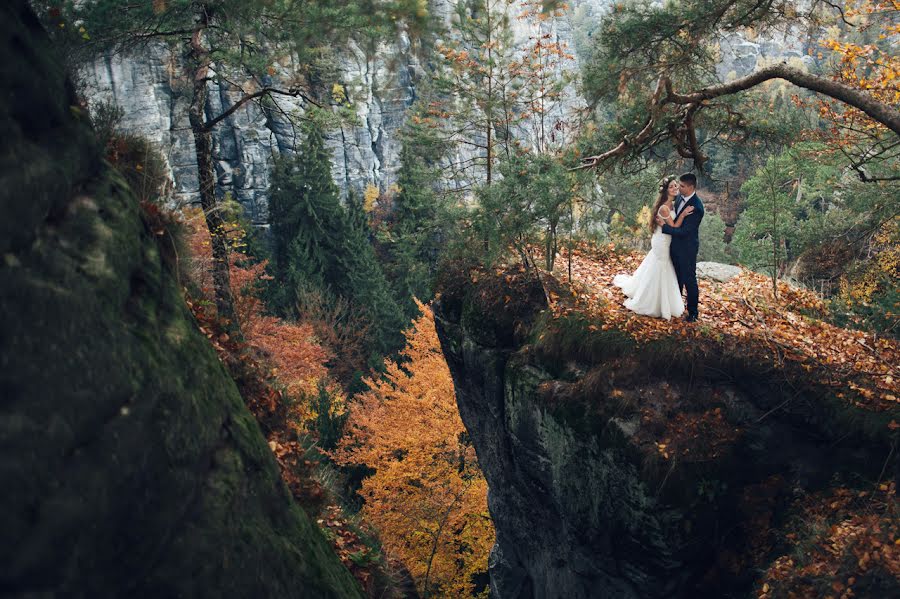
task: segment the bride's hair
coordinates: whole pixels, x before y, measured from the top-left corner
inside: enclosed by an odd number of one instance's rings
[[[659,190],[658,197],[651,211],[648,224],[651,234],[655,231],[657,225],[656,222],[656,217],[662,205],[667,201],[668,197],[667,189],[670,183],[678,179],[675,175],[671,175],[662,179]]]

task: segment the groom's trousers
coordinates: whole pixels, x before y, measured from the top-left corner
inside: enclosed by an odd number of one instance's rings
[[[671,255],[679,286],[679,291],[686,290],[687,294],[687,311],[689,315],[698,315],[699,293],[699,289],[696,274],[696,260],[697,256],[696,252],[687,251],[689,252],[679,252]]]

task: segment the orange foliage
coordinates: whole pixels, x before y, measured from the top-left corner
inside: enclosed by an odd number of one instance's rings
[[[284,481],[294,498],[317,522],[339,558],[360,583],[368,596],[382,595],[385,590],[378,571],[384,567],[371,547],[364,542],[316,476],[317,461],[308,458],[306,447],[297,441],[297,435],[309,432],[308,424],[316,417],[310,402],[320,381],[325,381],[333,400],[332,410],[343,410],[343,393],[337,384],[329,381],[325,364],[333,354],[318,342],[313,324],[287,322],[264,313],[265,306],[259,298],[259,284],[269,276],[265,274],[265,263],[252,264],[242,251],[244,232],[234,225],[229,234],[231,284],[245,339],[239,342],[223,332],[212,301],[211,254],[205,221],[200,210],[188,210],[184,213],[190,259],[185,266],[187,273],[202,293],[199,299],[186,298],[187,304],[197,319],[200,331],[205,334],[234,379],[248,407],[263,427]],[[300,401],[285,401],[285,393]]]
[[[870,38],[877,36],[879,43],[859,43],[832,36],[821,42],[823,48],[831,52],[835,60],[835,79],[871,95],[874,100],[896,107],[900,102],[900,55],[884,47],[885,40],[894,39],[900,35],[900,24],[890,16],[900,11],[900,1],[890,0],[885,2],[874,0],[845,0],[844,11],[846,18],[854,24],[854,32],[859,34],[871,33]],[[858,136],[875,137],[887,131],[886,127],[872,119],[859,110],[832,99],[819,100],[819,115],[833,124],[827,134],[827,143],[832,146],[843,147],[853,144]]]
[[[874,491],[855,491],[844,488],[836,489],[828,495],[800,502],[795,506],[802,515],[785,540],[792,545],[803,543],[810,548],[777,558],[766,571],[757,593],[758,599],[772,599],[778,597],[817,598],[887,597],[872,588],[880,581],[896,588],[896,580],[900,579],[900,520],[894,482],[879,484]]]
[[[347,433],[333,456],[338,464],[366,465],[375,469],[376,473],[364,480],[360,492],[365,500],[363,516],[378,528],[386,551],[406,564],[423,595],[449,597],[472,596],[474,575],[486,570],[488,553],[494,539],[494,530],[487,511],[486,482],[477,465],[474,449],[464,441],[465,430],[457,409],[452,379],[438,342],[431,310],[420,303],[422,314],[406,334],[407,344],[402,354],[404,365],[389,360],[384,378],[366,381],[370,390],[357,398],[351,407]]]
[[[834,395],[860,407],[873,410],[896,409],[900,400],[900,344],[891,339],[875,338],[862,332],[837,327],[809,314],[824,314],[826,304],[814,293],[779,282],[778,299],[773,296],[770,279],[748,271],[724,284],[700,279],[701,314],[698,323],[686,324],[677,319],[670,321],[640,316],[624,308],[622,293],[611,284],[615,274],[634,272],[643,257],[639,254],[619,254],[610,246],[595,246],[585,243],[573,251],[572,262],[573,286],[577,307],[551,294],[552,308],[559,315],[575,309],[596,316],[603,329],[615,328],[625,331],[640,344],[667,336],[677,336],[719,352],[725,351],[769,362],[775,369],[791,365],[809,372],[818,383],[833,388]],[[566,273],[555,273],[560,281],[567,281]]]
[[[288,322],[264,313],[265,306],[259,297],[261,282],[268,278],[265,261],[253,264],[243,252],[245,233],[240,226],[234,225],[228,233],[231,282],[236,312],[248,345],[272,364],[271,374],[292,398],[305,399],[315,394],[320,381],[324,381],[329,374],[325,364],[334,355],[320,343],[311,324],[304,322]],[[192,257],[190,275],[207,299],[212,297],[211,254],[207,229],[201,211],[197,209],[185,212],[189,235],[188,242]],[[306,424],[316,417],[308,401],[299,401],[292,404],[292,421],[299,432],[306,432]],[[330,384],[333,395],[340,397],[340,389]]]

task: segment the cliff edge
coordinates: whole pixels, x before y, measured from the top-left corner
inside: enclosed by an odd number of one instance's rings
[[[459,408],[489,485],[489,506],[498,534],[489,565],[494,598],[680,597],[820,596],[850,587],[858,598],[895,596],[900,590],[899,509],[895,494],[898,409],[889,401],[876,404],[857,402],[800,363],[766,357],[768,346],[753,352],[757,339],[725,332],[710,320],[706,326],[646,321],[620,314],[615,305],[589,297],[592,291],[543,272],[541,281],[517,267],[494,271],[459,263],[444,269],[435,306],[437,329],[456,387]],[[594,265],[621,259],[603,250],[590,259]]]

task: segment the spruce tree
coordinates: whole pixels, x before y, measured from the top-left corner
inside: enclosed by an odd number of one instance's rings
[[[272,263],[275,279],[270,299],[273,309],[285,315],[296,315],[297,290],[308,288],[326,289],[341,278],[335,270],[335,258],[344,225],[338,191],[331,174],[331,155],[325,147],[322,129],[314,120],[303,125],[304,139],[297,153],[279,160],[274,170],[270,195],[269,218],[273,244]]]
[[[411,144],[410,139],[406,139],[400,156],[401,162],[397,183],[399,188],[390,218],[390,232],[379,237],[388,254],[387,270],[405,314],[411,318],[419,311],[413,298],[428,302],[432,294],[432,280],[439,250],[441,235],[440,200],[433,186],[439,175],[434,165],[418,150],[421,146]]]
[[[272,259],[273,280],[269,296],[270,306],[285,316],[299,316],[298,303],[301,291],[312,290],[328,298],[344,297],[364,314],[371,325],[369,342],[371,366],[376,367],[382,358],[403,346],[402,331],[406,323],[388,284],[371,244],[369,227],[361,207],[351,195],[347,210],[341,205],[338,189],[331,175],[331,156],[325,145],[321,126],[314,120],[304,125],[304,140],[297,155],[280,159],[276,166],[270,196],[269,220],[273,246]]]
[[[351,196],[346,208],[341,246],[336,254],[338,262],[337,273],[341,279],[340,284],[346,288],[341,290],[367,313],[373,325],[373,359],[378,359],[401,348],[404,342],[402,331],[409,323],[409,319],[405,318],[393,296],[391,289],[376,256],[370,239],[371,233],[366,216],[360,204]]]

